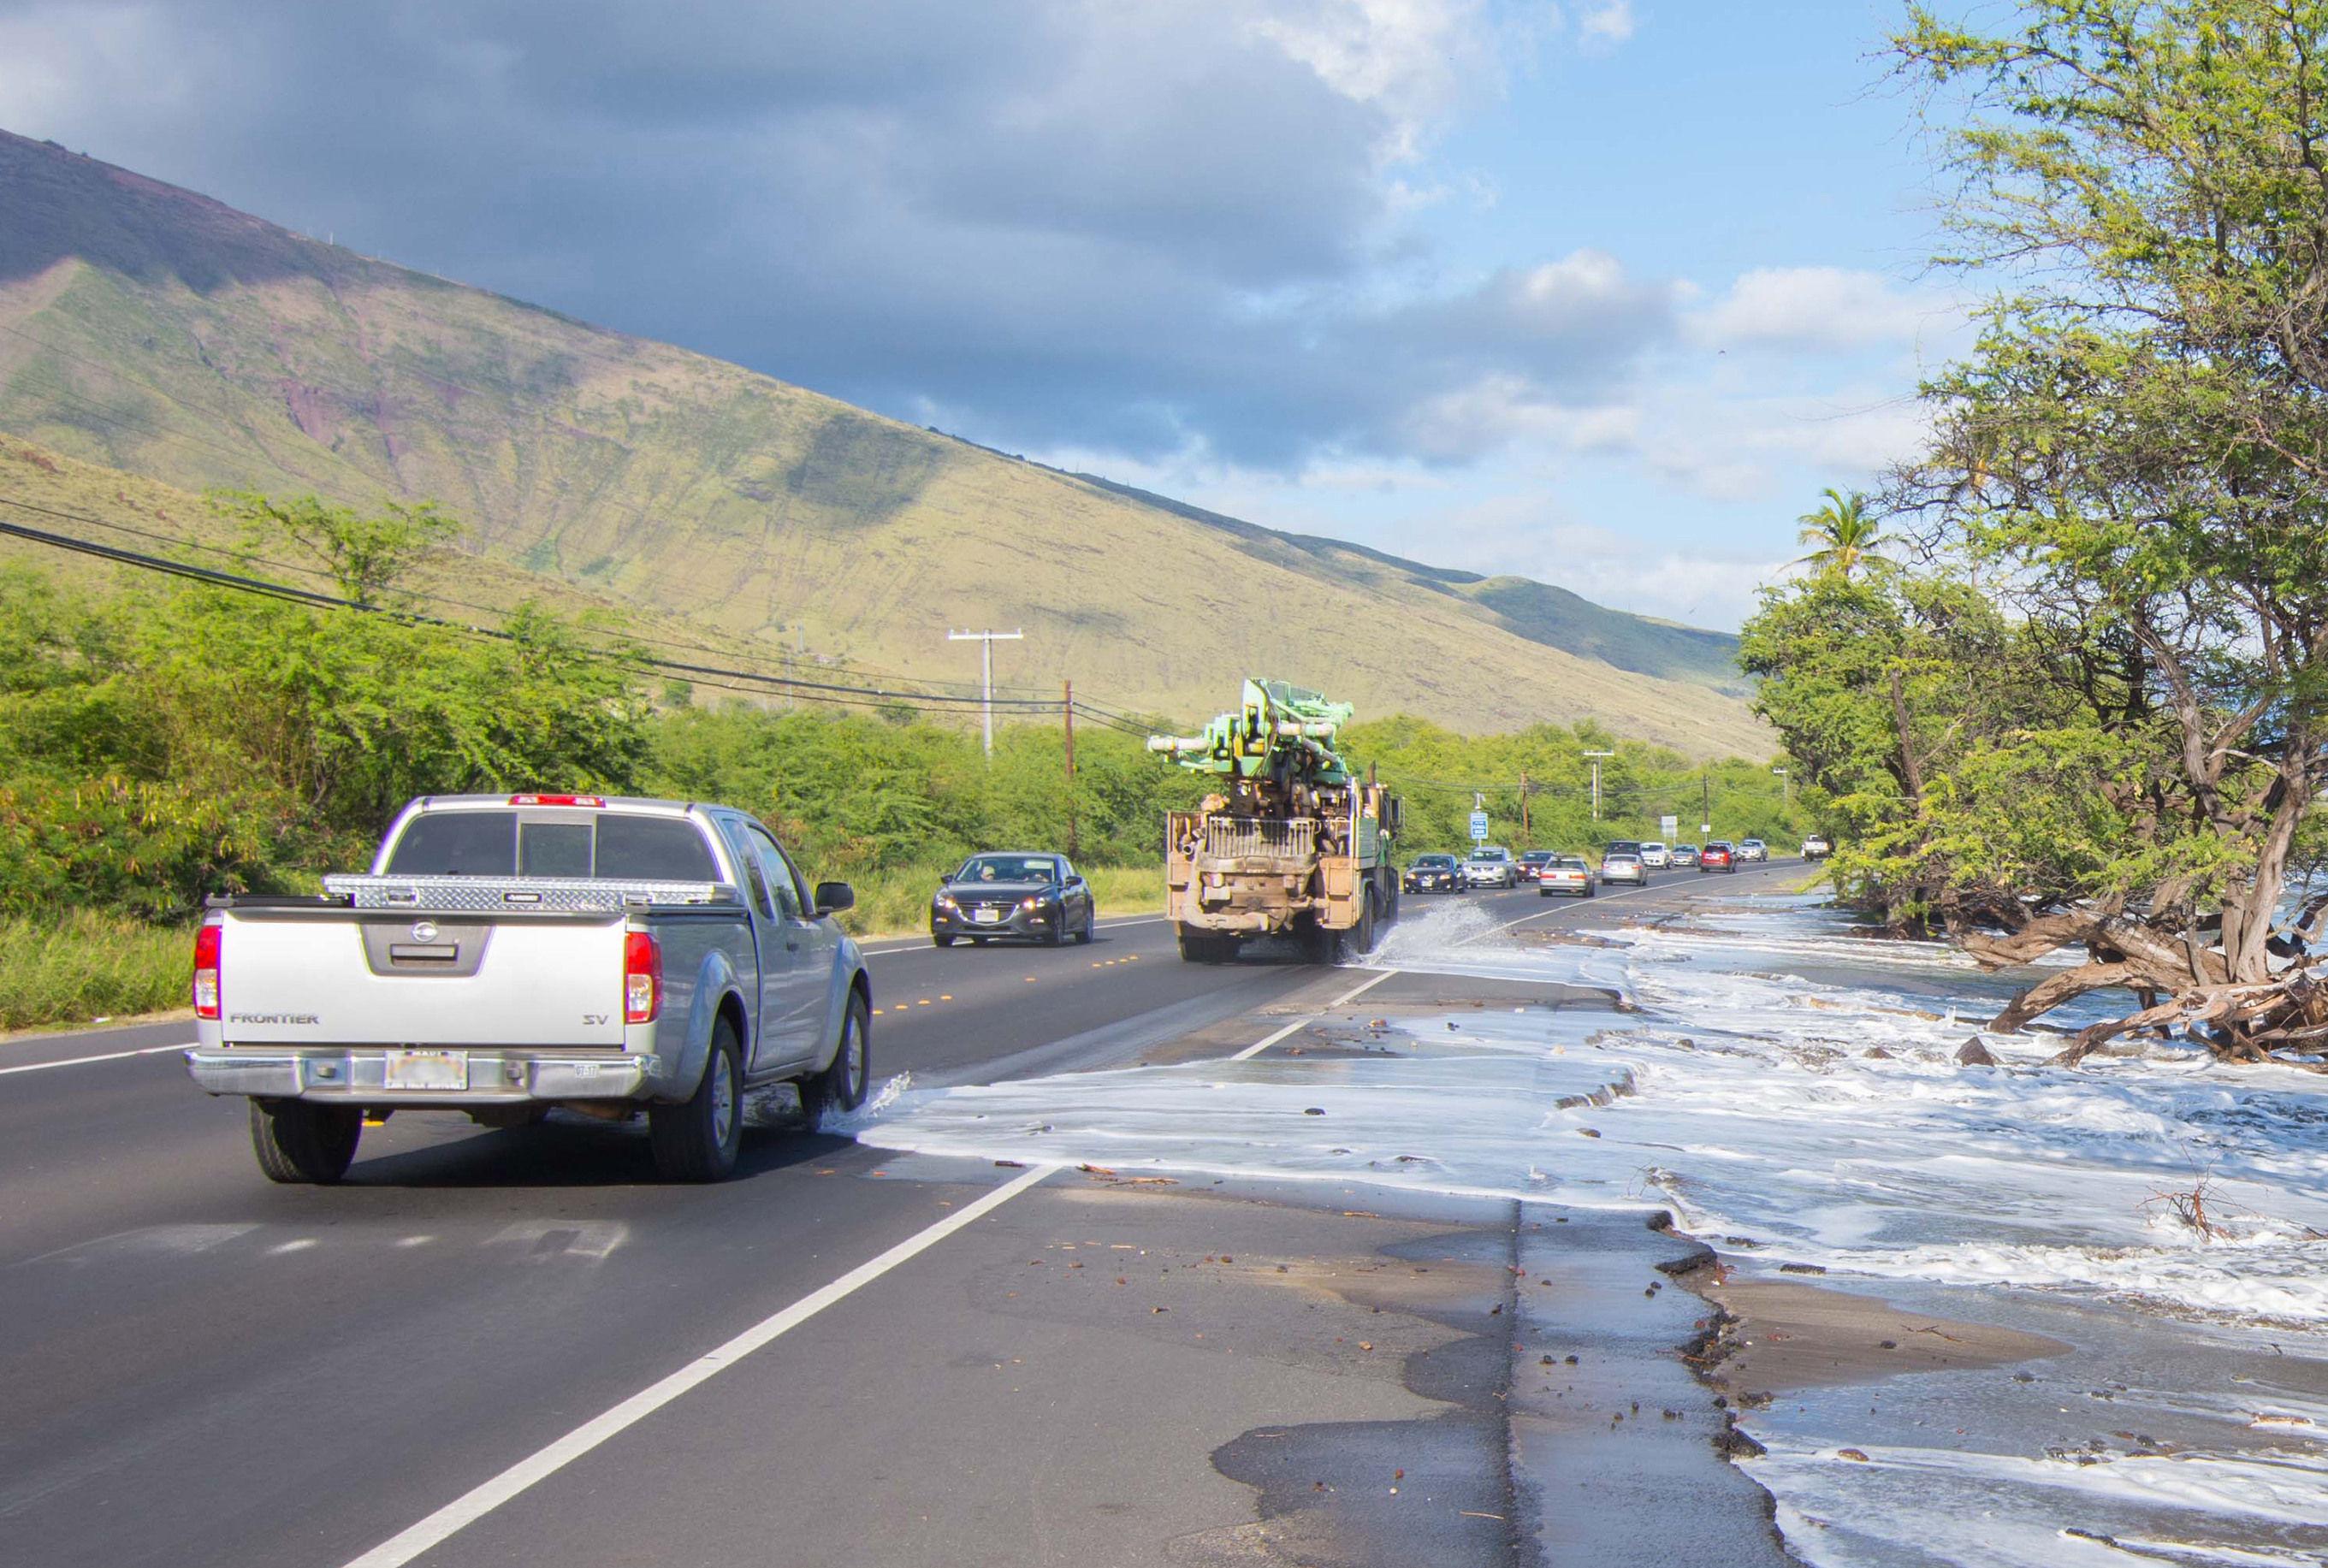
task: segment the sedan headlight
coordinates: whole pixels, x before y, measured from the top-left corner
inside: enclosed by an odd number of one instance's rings
[[[947,909],[953,909],[957,906],[954,899],[947,894],[941,893],[936,895],[934,900],[935,906]]]

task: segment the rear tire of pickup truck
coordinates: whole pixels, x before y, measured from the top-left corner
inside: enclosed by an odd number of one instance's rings
[[[733,1172],[740,1150],[742,1125],[742,1089],[736,1034],[724,1018],[714,1028],[702,1079],[693,1095],[683,1103],[649,1106],[650,1143],[659,1174],[668,1181],[702,1183],[721,1180]]]
[[[864,998],[852,994],[844,1017],[843,1033],[831,1064],[826,1070],[802,1081],[799,1089],[803,1115],[812,1131],[821,1126],[827,1116],[854,1111],[865,1102],[869,1080],[869,1019]]]
[[[332,1106],[296,1100],[252,1099],[249,1103],[250,1135],[258,1165],[270,1181],[287,1184],[333,1184],[340,1180],[351,1164],[361,1132],[361,1108]]]

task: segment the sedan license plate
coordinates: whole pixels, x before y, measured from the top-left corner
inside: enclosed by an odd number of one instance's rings
[[[990,924],[999,923],[1002,916],[1002,911],[994,907],[980,907],[972,911],[972,920],[977,923]]]
[[[467,1086],[467,1058],[465,1051],[390,1050],[385,1053],[383,1086],[388,1089],[442,1091],[465,1091]]]

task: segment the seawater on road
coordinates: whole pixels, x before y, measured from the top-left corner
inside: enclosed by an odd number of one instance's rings
[[[578,1123],[493,1135],[396,1121],[338,1191],[268,1188],[249,1169],[237,1106],[192,1094],[166,1055],[21,1075],[0,1097],[10,1188],[1,1204],[0,1559],[46,1563],[344,1563],[1043,1162],[1092,1163],[1037,1183],[582,1454],[413,1559],[435,1568],[490,1562],[802,1560],[1220,1564],[1775,1562],[1758,1480],[1798,1554],[1834,1563],[2314,1561],[2327,1404],[2315,1309],[2323,1125],[2308,1075],[2231,1075],[2150,1050],[2074,1073],[2042,1067],[2043,1042],[1987,1040],[2004,1067],[1962,1068],[1952,1056],[2004,990],[1944,949],[1873,945],[1808,904],[1746,897],[1783,871],[1570,902],[1520,896],[1410,903],[1372,967],[1180,966],[1160,925],[1077,950],[899,954],[886,995],[930,995],[876,1045],[915,1075],[861,1119],[862,1141],[756,1133],[740,1181],[710,1190],[654,1188],[635,1136]],[[1640,1225],[1661,1207],[1713,1248],[1732,1281],[1832,1296],[1747,1298],[1714,1373],[1765,1453],[1735,1469],[1712,1461],[1723,1416],[1671,1352],[1707,1309],[1657,1271],[1690,1249]],[[2189,1177],[2184,1145],[2213,1163],[2228,1237],[2197,1239],[2145,1196]],[[1786,1333],[1882,1336],[1822,1353],[1755,1336],[1758,1311]]]
[[[1665,1203],[1735,1278],[1777,1278],[1787,1267],[1872,1298],[1839,1321],[1836,1362],[1873,1355],[1879,1369],[1820,1387],[1758,1385],[1769,1347],[1732,1340],[1722,1374],[1765,1452],[1744,1468],[1774,1493],[1790,1548],[1819,1564],[2041,1563],[2139,1557],[2179,1563],[2319,1563],[2328,1548],[2328,1100],[2314,1074],[2227,1068],[2182,1049],[2148,1045],[2077,1070],[2046,1066],[2057,1039],[1985,1037],[2001,1066],[1961,1066],[1955,1055],[2012,987],[1938,944],[1873,944],[1809,899],[1723,900],[1680,919],[1582,921],[1609,948],[1548,944],[1488,929],[1478,909],[1433,910],[1406,923],[1378,956],[1383,964],[1480,980],[1578,981],[1582,962],[1619,960],[1638,1012],[1380,1007],[1246,1063],[1204,1062],[901,1095],[859,1138],[901,1150],[1093,1162],[1123,1173],[1285,1180],[1602,1211]],[[1970,1348],[1974,1341],[2060,1349],[2017,1371]],[[2195,1190],[2207,1204],[2204,1229],[2176,1212]],[[1934,1342],[1960,1347],[1937,1360],[1915,1353]]]
[[[345,1563],[430,1517],[465,1492],[1022,1174],[985,1160],[921,1160],[787,1130],[754,1133],[737,1181],[708,1189],[659,1187],[636,1132],[560,1117],[536,1130],[484,1133],[452,1118],[401,1117],[369,1134],[345,1187],[272,1188],[250,1169],[240,1102],[195,1094],[167,1051],[14,1075],[0,1096],[0,1561],[61,1565]],[[1225,1444],[1264,1454],[1291,1422],[1317,1442],[1366,1422],[1389,1422],[1408,1460],[1433,1451],[1454,1351],[1514,1320],[1477,1277],[1456,1301],[1441,1290],[1484,1235],[1510,1235],[1511,1205],[1430,1202],[1293,1206],[1276,1188],[1197,1194],[1076,1173],[1034,1186],[432,1547],[424,1562],[754,1560],[777,1539],[815,1562],[1197,1562],[1195,1542],[1244,1555],[1286,1522],[1254,1519],[1263,1468],[1214,1456]],[[884,1017],[876,1059],[937,1079],[1245,1047],[1384,972],[1314,971],[1282,957],[1218,968],[1179,964],[1162,924],[1104,931],[1091,948],[900,953],[876,981],[911,1012]],[[1366,1521],[1328,1506],[1373,1495],[1377,1477],[1358,1451],[1340,1451],[1305,1507],[1307,1540],[1338,1540],[1347,1562],[1414,1562],[1414,1543],[1460,1527],[1469,1561],[1509,1561],[1499,1507]],[[126,1048],[123,1030],[11,1047],[76,1058]],[[1395,974],[1375,987],[1413,999],[1480,983]],[[1453,1478],[1399,1492],[1420,1508],[1450,1508]],[[1390,1271],[1422,1295],[1343,1295]],[[1079,1255],[1146,1254],[1141,1269],[1072,1269]],[[994,1422],[1008,1413],[1033,1440],[998,1445]],[[1466,1385],[1464,1409],[1492,1417],[1493,1392]],[[1530,918],[1554,906],[1481,897]]]

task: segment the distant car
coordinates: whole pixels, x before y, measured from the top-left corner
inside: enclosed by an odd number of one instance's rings
[[[1555,856],[1543,867],[1536,878],[1540,897],[1550,897],[1556,893],[1564,893],[1574,897],[1593,897],[1597,891],[1597,877],[1585,859],[1576,856]]]
[[[1520,857],[1516,868],[1516,875],[1520,881],[1533,882],[1540,880],[1543,872],[1558,859],[1555,852],[1545,850],[1530,850]]]
[[[1766,844],[1761,840],[1750,838],[1740,841],[1737,847],[1737,858],[1742,861],[1767,861],[1769,857]]]
[[[930,927],[934,945],[945,948],[962,936],[979,944],[1001,937],[1029,939],[1059,945],[1071,935],[1080,944],[1094,940],[1096,907],[1089,887],[1065,858],[1047,851],[974,854],[945,880],[931,901]]]
[[[1801,858],[1807,860],[1817,860],[1833,853],[1831,843],[1825,836],[1815,834],[1804,839],[1800,850]]]
[[[1408,867],[1403,877],[1403,890],[1417,893],[1431,892],[1453,893],[1463,891],[1465,884],[1462,869],[1452,855],[1433,853],[1418,856]]]
[[[1736,868],[1736,856],[1732,844],[1724,840],[1709,840],[1698,857],[1698,870],[1702,874],[1716,870],[1734,874]]]
[[[1670,851],[1670,862],[1676,868],[1694,866],[1698,861],[1700,851],[1698,847],[1693,844],[1675,844]]]
[[[1467,886],[1474,887],[1484,886],[1510,888],[1516,885],[1516,866],[1506,847],[1483,845],[1474,850],[1463,865]]]
[[[1645,867],[1651,869],[1665,869],[1671,864],[1668,848],[1663,841],[1653,841],[1641,842],[1638,847],[1638,857]]]
[[[1600,881],[1610,884],[1623,882],[1637,886],[1646,886],[1647,879],[1647,870],[1638,851],[1619,852],[1612,850],[1603,855],[1599,873]]]

